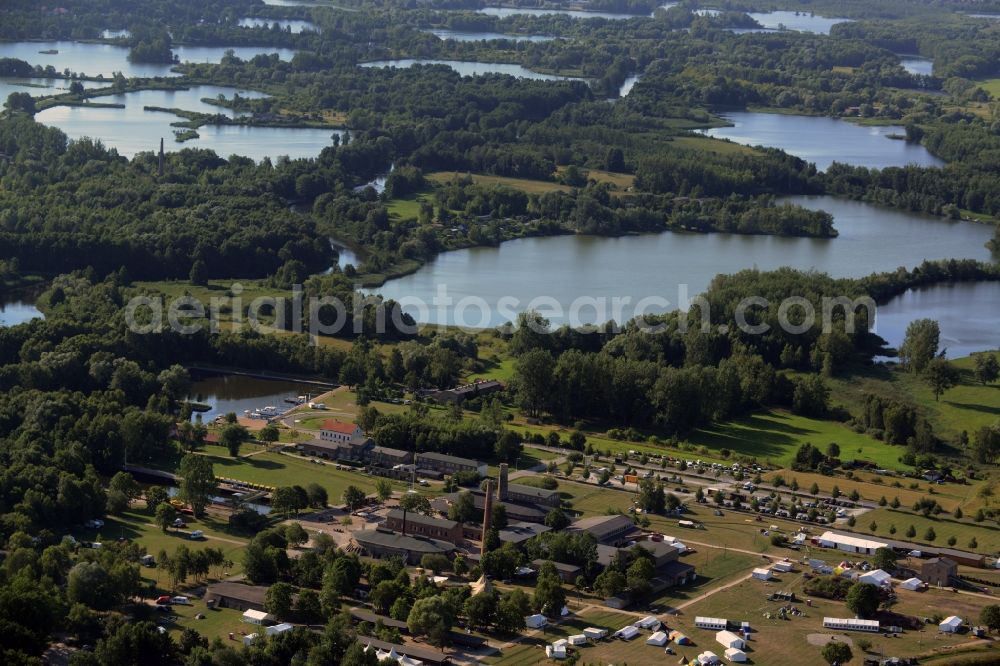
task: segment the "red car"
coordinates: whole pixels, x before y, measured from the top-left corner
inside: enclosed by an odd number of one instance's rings
[[[159,597],[155,600],[155,604],[160,605],[169,605],[171,602],[171,597],[168,595],[164,595]]]

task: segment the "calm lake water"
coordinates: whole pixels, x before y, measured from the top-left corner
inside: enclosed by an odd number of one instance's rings
[[[622,20],[642,17],[644,15],[613,12],[552,9],[496,7],[486,7],[476,11],[485,14],[500,17],[505,17],[518,15],[541,16],[558,14],[580,19],[599,18],[615,20]],[[673,6],[677,3],[666,3],[660,7],[665,9]]]
[[[66,41],[45,41],[41,42],[0,42],[0,57],[18,58],[32,65],[49,66],[60,72],[67,70],[92,76],[112,77],[115,72],[120,72],[129,77],[177,76],[170,71],[172,65],[158,64],[132,63],[128,61],[129,48],[115,45]],[[199,47],[175,46],[172,51],[183,62],[220,62],[227,50],[233,50],[238,57],[245,60],[260,54],[278,53],[281,59],[290,60],[296,51],[289,49],[258,47]],[[55,51],[55,53],[41,53],[41,51]]]
[[[390,67],[407,68],[418,64],[429,65],[447,65],[463,76],[475,76],[493,73],[506,74],[520,78],[551,81],[564,80],[585,80],[578,77],[570,77],[544,74],[530,70],[518,64],[426,59],[399,59],[395,60],[386,60],[361,63],[363,67]]]
[[[207,377],[193,382],[189,400],[208,405],[213,409],[206,412],[197,412],[206,424],[218,416],[233,412],[242,417],[246,410],[254,410],[269,406],[275,407],[281,412],[293,406],[284,399],[294,399],[300,395],[317,395],[322,391],[320,387],[291,381],[265,379],[228,374]]]
[[[35,304],[38,293],[29,291],[0,294],[0,326],[12,326],[23,323],[35,318],[43,318],[44,316]]]
[[[649,304],[645,312],[661,312],[676,309],[682,284],[690,298],[705,290],[713,276],[749,268],[772,270],[783,266],[827,272],[836,277],[861,276],[902,266],[914,267],[926,259],[961,258],[988,260],[990,255],[984,244],[992,235],[991,227],[967,222],[956,222],[829,197],[788,197],[783,200],[830,212],[841,235],[833,240],[721,234],[661,233],[608,238],[588,236],[568,236],[517,239],[493,248],[475,248],[444,253],[413,274],[391,281],[373,291],[401,301],[415,318],[423,322],[463,323],[472,327],[498,326],[533,306],[542,311],[553,305],[561,306],[562,314],[547,312],[553,322],[602,322],[612,318],[618,321],[633,317],[638,300],[649,297],[667,298],[668,304]],[[609,299],[629,297],[631,301],[618,317],[609,304],[599,315],[593,306],[581,308],[574,317],[569,310],[575,298]],[[430,304],[442,285],[453,305],[421,311],[405,299],[418,298]],[[491,310],[486,317],[472,301],[460,307],[458,302],[467,297],[481,300]],[[544,296],[549,303],[534,301]]]
[[[818,169],[825,170],[835,161],[852,165],[879,168],[912,164],[924,166],[938,166],[944,163],[929,153],[922,145],[886,138],[888,134],[903,134],[903,128],[891,126],[862,126],[835,118],[748,112],[735,112],[723,114],[734,126],[706,130],[705,134],[714,137],[728,139],[744,145],[760,145],[779,148],[791,154],[816,164]]]
[[[443,40],[452,40],[466,42],[473,41],[506,40],[518,42],[541,42],[552,41],[555,37],[540,35],[513,35],[491,32],[471,32],[443,29],[434,29],[426,31],[432,34]]]
[[[901,56],[900,60],[901,64],[906,71],[912,74],[921,75],[932,75],[933,64],[933,60],[917,56]]]
[[[919,289],[912,289],[878,308],[875,332],[885,339],[891,347],[898,348],[902,344],[908,324],[916,319],[929,318],[938,321],[941,327],[940,348],[947,348],[947,357],[952,358],[964,357],[976,351],[1000,349],[1000,282],[978,282],[974,283],[943,284]]]
[[[314,23],[305,20],[291,19],[242,18],[239,22],[240,27],[255,28],[266,28],[270,29],[274,24],[278,24],[281,29],[288,30],[292,33],[297,34],[308,31],[319,32],[319,28]]]
[[[846,22],[850,20],[845,18],[830,18],[791,11],[774,11],[776,12],[758,13],[750,12],[749,16],[756,20],[762,27],[772,29],[782,28],[789,30],[819,34],[829,34],[832,26],[838,23]]]
[[[221,94],[230,99],[234,93],[249,97],[266,97],[263,93],[216,86],[198,86],[185,91],[144,91],[94,98],[101,101],[126,104],[125,108],[92,108],[59,106],[44,110],[35,116],[38,121],[62,130],[72,139],[87,137],[99,139],[107,146],[116,148],[120,154],[132,158],[137,152],[158,150],[160,137],[164,138],[164,150],[171,152],[190,147],[211,149],[224,158],[234,154],[259,160],[286,155],[293,158],[316,157],[324,147],[331,144],[333,134],[344,135],[342,130],[304,128],[256,127],[233,125],[208,125],[198,128],[199,138],[182,142],[175,141],[173,123],[183,119],[170,113],[144,110],[145,105],[235,116],[233,111],[201,102],[201,98],[213,98]]]

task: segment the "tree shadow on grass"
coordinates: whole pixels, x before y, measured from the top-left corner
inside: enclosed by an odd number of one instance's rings
[[[944,403],[957,409],[961,409],[980,412],[997,416],[1000,416],[1000,407],[950,401],[946,400]]]

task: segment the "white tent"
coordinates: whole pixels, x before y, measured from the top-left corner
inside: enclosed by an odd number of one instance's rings
[[[858,582],[876,585],[880,587],[888,585],[891,581],[891,575],[883,570],[877,569],[872,571],[866,572],[858,576]]]
[[[752,573],[752,577],[759,580],[766,581],[770,580],[772,576],[770,569],[764,568],[755,568]]]
[[[567,655],[565,647],[557,648],[551,645],[547,645],[545,649],[547,657],[555,659],[565,659]]]
[[[583,645],[587,643],[587,636],[583,634],[577,634],[575,635],[570,635],[568,638],[569,644],[576,646]]]
[[[265,612],[252,609],[249,609],[242,614],[242,621],[247,623],[260,625],[268,621],[273,621],[274,617],[270,614]]]
[[[568,644],[568,639],[559,639],[552,643],[553,648],[565,650]]]
[[[528,628],[536,629],[546,626],[547,620],[544,615],[538,614],[533,615],[525,617],[525,623]]]
[[[633,624],[634,626],[641,627],[646,629],[650,629],[659,625],[660,621],[654,616],[647,616]]]
[[[605,629],[593,627],[588,627],[583,630],[583,634],[588,638],[592,640],[599,640],[607,636],[607,630]]]
[[[662,631],[657,631],[648,638],[646,642],[647,645],[662,646],[666,644],[668,640],[668,637],[666,633]]]
[[[962,618],[954,615],[946,618],[939,624],[939,629],[941,632],[954,633],[958,631],[963,624]]]
[[[283,623],[268,627],[265,629],[265,633],[269,636],[278,634],[290,631],[294,628],[294,625],[287,623]]]
[[[744,641],[740,636],[730,631],[724,630],[716,633],[716,640],[725,648],[733,648],[742,649],[746,646]]]
[[[734,648],[727,648],[724,653],[726,659],[732,662],[737,663],[746,662],[747,658],[746,653],[742,650]]]
[[[704,665],[715,664],[719,663],[719,659],[717,655],[710,651],[705,651],[697,656],[698,663]]]
[[[921,589],[923,583],[920,579],[915,577],[911,577],[903,581],[900,585],[903,588],[908,590],[915,591]]]
[[[244,646],[248,646],[252,645],[254,641],[258,638],[258,633],[252,633],[243,637],[243,642]]]
[[[616,636],[625,640],[630,640],[634,638],[639,635],[639,631],[634,625],[629,625],[625,627],[616,632]]]
[[[409,657],[404,655],[398,660],[399,666],[423,666],[423,662]]]

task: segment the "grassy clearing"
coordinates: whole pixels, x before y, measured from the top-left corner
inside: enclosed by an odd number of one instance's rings
[[[994,98],[1000,98],[1000,78],[991,78],[977,81],[978,86],[987,92]]]
[[[593,180],[599,183],[607,183],[611,185],[616,189],[620,191],[624,191],[633,187],[635,180],[635,176],[631,174],[613,172],[596,169],[584,169],[587,173],[588,179]],[[557,174],[562,174],[566,169],[566,167],[557,167]]]
[[[971,520],[956,521],[944,514],[938,517],[925,518],[921,515],[884,508],[880,508],[866,513],[859,518],[853,530],[858,532],[934,545],[940,547],[948,546],[948,537],[955,536],[957,541],[953,548],[962,549],[971,549],[969,543],[972,538],[976,538],[978,545],[974,550],[983,554],[1000,550],[1000,528],[993,522],[976,523]],[[912,525],[916,531],[916,537],[906,537],[907,528]],[[927,530],[932,528],[936,536],[933,541],[926,538]],[[895,526],[896,531],[895,535],[890,534],[890,526]],[[872,531],[869,524],[876,522],[876,530]]]
[[[836,378],[830,381],[832,401],[835,405],[844,407],[853,414],[859,414],[862,409],[862,401],[865,393],[872,392],[896,397],[915,404],[924,411],[939,437],[952,438],[964,430],[972,434],[978,428],[996,423],[1000,418],[1000,385],[996,384],[985,386],[975,381],[972,372],[974,362],[970,356],[951,360],[961,373],[960,384],[943,395],[939,401],[935,400],[928,386],[919,377],[900,369],[874,368],[860,371],[849,377]]]
[[[721,155],[741,155],[752,154],[756,151],[751,147],[710,137],[692,136],[675,137],[670,145],[675,148],[687,151],[704,152],[709,152]]]
[[[167,617],[172,621],[163,623],[175,639],[179,638],[181,632],[186,628],[194,629],[211,641],[215,638],[219,638],[229,644],[228,635],[233,632],[242,647],[242,633],[254,633],[255,628],[251,625],[242,622],[242,613],[237,610],[226,608],[208,608],[202,599],[194,599],[191,605],[173,605],[173,614]],[[195,619],[198,614],[204,615],[204,619]],[[232,642],[233,647],[237,644]]]
[[[451,171],[443,171],[427,174],[427,179],[434,183],[442,184],[470,176],[475,184],[486,185],[501,185],[517,189],[529,194],[542,194],[554,191],[570,192],[573,188],[555,182],[481,174],[474,174]]]
[[[810,634],[830,634],[822,628],[823,616],[851,617],[843,602],[812,598],[811,606],[797,604],[804,615],[780,621],[775,613],[782,602],[768,602],[765,597],[770,591],[783,590],[795,591],[802,598],[803,578],[801,574],[785,574],[780,581],[768,584],[753,580],[746,581],[691,606],[675,622],[697,645],[684,656],[691,657],[704,649],[715,649],[714,632],[694,628],[693,623],[695,615],[724,617],[734,621],[750,621],[756,630],[749,645],[748,657],[755,663],[779,666],[796,666],[806,663],[821,663],[819,646],[810,644],[807,638]],[[906,632],[895,638],[886,638],[877,634],[864,636],[872,642],[874,653],[883,652],[887,656],[912,656],[961,650],[971,644],[967,636],[940,635],[934,627],[925,631]],[[958,613],[970,618],[977,617],[979,609],[988,601],[980,598],[954,595],[950,593],[933,591],[917,593],[900,590],[900,603],[892,610],[923,617],[930,607]],[[864,656],[855,646],[851,665],[861,664]],[[856,641],[861,635],[853,633],[848,637]],[[773,615],[770,619],[763,617],[768,611]]]
[[[714,450],[728,449],[739,455],[751,456],[783,466],[788,466],[793,462],[796,450],[804,443],[811,443],[823,449],[831,442],[839,443],[843,459],[858,458],[871,460],[884,467],[901,468],[898,458],[901,450],[863,434],[859,434],[839,423],[808,418],[780,411],[767,411],[744,418],[699,429],[690,438],[692,443],[705,446]]]

